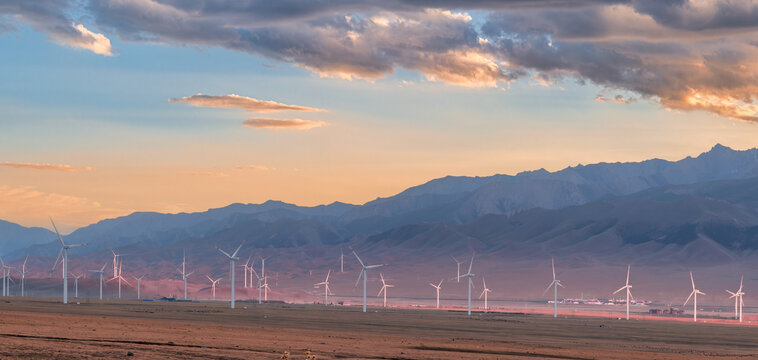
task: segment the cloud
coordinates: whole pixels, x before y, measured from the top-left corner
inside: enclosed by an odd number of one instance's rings
[[[69,165],[54,165],[48,164],[26,163],[6,162],[8,161],[1,163],[0,162],[0,166],[21,169],[47,170],[52,171],[75,172],[81,172],[90,171],[93,169],[89,166],[81,167],[77,167]]]
[[[211,177],[219,178],[223,177],[227,177],[230,175],[229,174],[221,172],[200,172],[198,173],[193,173],[192,175],[196,176]]]
[[[98,202],[82,197],[44,192],[32,186],[13,187],[5,185],[0,185],[0,209],[0,218],[28,225],[49,224],[48,215],[53,217],[63,231],[70,231],[78,227],[96,222],[102,219],[125,215],[132,212],[132,210],[112,208],[104,206]]]
[[[265,166],[251,165],[239,165],[235,166],[235,169],[242,170],[249,170],[264,171],[275,170],[273,169]]]
[[[77,24],[68,14],[82,10],[77,8],[78,2],[65,0],[37,0],[33,1],[21,0],[5,0],[0,5],[0,22],[4,16],[11,20],[10,24],[0,24],[0,32],[16,29],[11,23],[26,24],[43,33],[47,34],[53,42],[63,45],[89,50],[97,54],[108,56],[113,55],[110,41],[105,35],[91,31],[82,24]]]
[[[565,78],[613,89],[678,110],[700,110],[735,119],[756,122],[758,94],[758,48],[754,43],[758,32],[758,1],[702,0],[628,0],[606,1],[580,0],[418,0],[388,0],[384,1],[350,0],[275,1],[257,0],[226,1],[220,0],[105,0],[88,2],[57,0],[10,0],[0,5],[0,12],[73,45],[95,51],[97,41],[88,40],[89,48],[70,39],[93,37],[89,32],[76,28],[67,13],[84,12],[101,31],[119,36],[120,40],[180,46],[219,47],[299,66],[322,76],[373,80],[392,74],[399,69],[417,71],[428,80],[469,87],[495,87],[524,78],[555,87]]]
[[[249,112],[262,113],[268,113],[286,111],[318,112],[326,110],[314,108],[294,105],[284,104],[272,101],[260,100],[248,97],[241,96],[234,94],[217,96],[209,95],[205,95],[200,93],[188,97],[178,98],[172,98],[168,101],[174,103],[182,102],[197,106],[223,108],[238,108],[243,109]]]
[[[611,101],[609,102],[614,102],[620,104],[627,104],[631,103],[635,101],[635,99],[631,98],[627,98],[621,95],[617,95],[613,97],[609,98],[606,97],[602,95],[597,95],[595,98],[596,101],[604,102]]]
[[[272,129],[286,129],[307,130],[328,125],[328,122],[297,119],[284,119],[262,118],[250,118],[242,124],[245,126],[257,128]]]
[[[113,56],[110,40],[101,34],[92,32],[81,24],[71,24],[80,34],[80,36],[71,36],[63,37],[59,35],[53,35],[53,39],[66,45],[74,47],[78,47],[89,50],[97,54],[108,56]]]

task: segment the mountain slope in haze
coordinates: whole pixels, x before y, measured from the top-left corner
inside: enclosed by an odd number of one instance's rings
[[[36,227],[25,227],[6,221],[0,220],[0,256],[4,256],[14,251],[38,244],[48,243],[55,240],[55,234],[47,229]]]
[[[349,229],[366,232],[379,231],[405,224],[412,224],[421,221],[448,221],[464,223],[486,214],[506,214],[533,208],[557,209],[567,206],[582,204],[608,196],[626,195],[659,186],[694,183],[725,179],[739,179],[758,176],[758,148],[739,152],[718,144],[708,151],[695,158],[690,157],[674,162],[656,159],[633,163],[602,163],[584,166],[571,167],[555,172],[549,172],[543,169],[518,174],[514,176],[498,175],[487,177],[447,177],[433,180],[425,184],[410,188],[392,197],[374,200],[347,212],[340,220]]]
[[[118,247],[136,243],[163,245],[190,238],[199,238],[222,231],[252,220],[274,222],[280,219],[311,220],[327,223],[335,222],[337,218],[355,205],[336,202],[329,205],[321,205],[313,207],[302,207],[277,201],[268,201],[262,204],[234,204],[221,208],[209,210],[205,212],[170,214],[150,212],[138,212],[112,219],[103,220],[95,224],[81,228],[64,237],[67,243],[85,243],[89,245],[80,249],[81,254],[104,249]],[[46,256],[55,256],[59,250],[59,244],[48,240],[43,244],[36,245],[24,250]],[[19,257],[23,255],[20,251],[9,252],[11,257]]]

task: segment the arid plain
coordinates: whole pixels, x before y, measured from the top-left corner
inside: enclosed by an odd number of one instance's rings
[[[285,352],[289,352],[289,359],[305,359],[308,351],[318,359],[689,359],[758,358],[758,327],[731,324],[693,323],[678,321],[619,320],[595,317],[558,317],[504,313],[476,314],[470,318],[461,312],[423,310],[370,308],[368,313],[361,313],[359,307],[325,307],[316,305],[258,304],[239,302],[236,310],[228,309],[228,303],[176,303],[121,301],[92,301],[63,305],[52,299],[10,299],[0,302],[0,358],[55,359],[91,358],[177,359],[199,358],[210,359],[280,359]]]

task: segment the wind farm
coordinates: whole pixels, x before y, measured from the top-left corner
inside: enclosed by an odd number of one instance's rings
[[[758,357],[758,304],[753,295],[758,286],[758,36],[758,0],[599,1],[595,0],[422,1],[16,0],[0,2],[0,170],[0,358],[49,359],[110,358],[171,359],[494,359],[725,359]]]

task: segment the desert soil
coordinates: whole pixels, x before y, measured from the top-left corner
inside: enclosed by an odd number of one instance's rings
[[[307,350],[318,359],[681,359],[758,358],[758,328],[739,325],[636,320],[628,321],[589,317],[554,318],[543,315],[506,314],[476,314],[469,318],[465,313],[445,311],[371,308],[365,315],[358,307],[326,307],[315,305],[258,304],[238,302],[235,310],[229,309],[228,303],[188,303],[89,301],[64,305],[50,299],[5,298],[0,301],[0,358],[52,359],[106,358],[157,359],[280,359],[286,350],[290,353],[289,359],[305,359]]]

